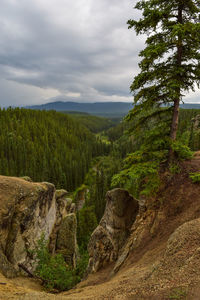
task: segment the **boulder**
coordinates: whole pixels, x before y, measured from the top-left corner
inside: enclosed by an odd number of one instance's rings
[[[89,260],[88,272],[97,272],[100,268],[117,259],[120,251],[121,250],[130,234],[130,230],[133,223],[135,219],[139,209],[139,205],[137,200],[132,197],[126,190],[120,189],[115,189],[106,193],[106,206],[104,214],[98,226],[92,234],[91,238],[89,242],[88,249],[90,259]]]

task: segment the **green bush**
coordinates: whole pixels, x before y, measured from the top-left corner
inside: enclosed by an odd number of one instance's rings
[[[77,264],[76,271],[77,276],[80,276],[78,277],[83,278],[85,274],[88,264],[89,259],[89,255],[87,251],[86,250],[81,248],[80,251],[80,259],[79,259]]]
[[[42,279],[44,285],[47,290],[51,291],[56,290],[61,291],[68,290],[78,283],[80,280],[80,278],[76,271],[71,268],[72,267],[67,266],[62,255],[60,254],[51,255],[48,250],[47,243],[49,243],[45,240],[44,233],[39,240],[36,248],[34,251],[36,262],[35,275],[41,279]]]
[[[188,146],[187,146],[183,144],[179,141],[176,141],[172,143],[172,148],[175,153],[176,154],[178,159],[182,160],[187,159],[191,159],[193,155],[193,153]]]
[[[179,141],[172,142],[168,139],[164,140],[160,138],[156,138],[156,134],[158,129],[150,131],[146,137],[144,144],[140,146],[140,149],[132,153],[128,154],[124,161],[124,166],[122,171],[112,177],[112,187],[116,187],[118,186],[126,189],[132,194],[136,197],[140,197],[140,195],[151,196],[155,195],[159,189],[160,183],[160,178],[159,174],[161,165],[167,165],[169,151],[170,147],[171,147],[175,155],[174,159],[170,166],[168,166],[170,172],[175,174],[181,171],[178,165],[178,162],[185,159],[191,159],[193,154],[189,147],[183,144]]]
[[[162,151],[156,151],[152,153],[147,153],[142,150],[134,152],[128,155],[124,161],[124,169],[119,173],[113,176],[112,181],[112,186],[113,188],[118,186],[127,189],[133,196],[138,197],[142,194],[147,196],[155,194],[158,190],[160,183],[159,172],[160,162],[165,156]],[[150,157],[151,154],[151,159]]]
[[[200,183],[200,173],[196,172],[198,173],[190,173],[189,177],[191,178],[193,183]]]

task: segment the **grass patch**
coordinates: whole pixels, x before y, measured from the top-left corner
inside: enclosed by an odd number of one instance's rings
[[[185,289],[181,287],[177,287],[179,288],[174,288],[171,292],[169,296],[169,299],[185,300],[187,299],[186,296],[187,298],[187,293]]]

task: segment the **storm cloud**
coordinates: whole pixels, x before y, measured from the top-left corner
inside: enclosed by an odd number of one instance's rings
[[[0,102],[1,106],[16,105],[23,105],[44,103],[58,99],[81,102],[116,101],[132,101],[132,97],[129,91],[129,87],[138,70],[138,53],[144,46],[144,37],[136,37],[134,30],[128,30],[126,23],[128,19],[137,17],[133,7],[136,1],[126,0],[103,0],[99,1],[87,0],[1,0],[0,21],[0,87],[1,91]],[[188,95],[187,99],[195,103],[198,99],[198,93]]]

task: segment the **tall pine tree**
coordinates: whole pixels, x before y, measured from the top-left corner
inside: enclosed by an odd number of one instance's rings
[[[138,20],[128,20],[129,28],[134,28],[137,34],[147,34],[146,44],[146,48],[139,53],[142,59],[139,65],[141,72],[135,77],[131,87],[134,97],[135,106],[128,116],[128,119],[137,119],[134,129],[141,124],[152,122],[152,117],[158,117],[157,122],[164,123],[168,122],[164,132],[160,129],[160,134],[169,136],[172,142],[176,140],[179,112],[179,105],[184,95],[191,90],[195,90],[195,85],[200,86],[200,0],[141,0],[136,4],[135,8],[142,11],[142,17]]]
[[[160,184],[159,169],[162,163],[168,162],[169,166],[173,165],[173,159],[177,153],[180,158],[189,158],[191,153],[187,147],[177,142],[176,138],[178,126],[179,110],[180,103],[184,95],[191,90],[194,90],[196,85],[200,87],[200,0],[141,0],[136,4],[135,8],[142,11],[142,17],[138,20],[128,20],[129,28],[134,28],[137,34],[147,34],[146,48],[140,52],[141,61],[139,65],[141,72],[135,77],[130,89],[134,95],[134,107],[127,116],[127,120],[131,123],[130,133],[134,133],[135,147],[134,152],[128,155],[124,162],[124,169],[112,178],[112,186],[123,186],[138,198],[141,195],[151,195],[158,191]]]

